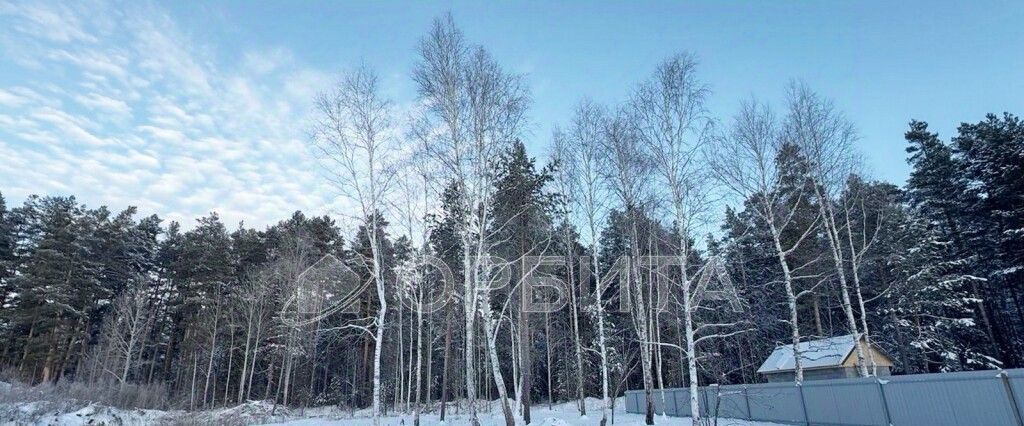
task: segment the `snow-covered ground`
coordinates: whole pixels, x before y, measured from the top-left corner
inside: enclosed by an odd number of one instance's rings
[[[300,418],[294,413],[279,407],[275,410],[272,404],[265,402],[251,402],[232,407],[192,412],[173,410],[121,409],[98,404],[75,401],[54,402],[50,401],[34,401],[36,402],[0,403],[0,425],[14,424],[19,425],[247,425],[278,421],[284,421]]]
[[[534,405],[532,412],[532,425],[541,426],[596,426],[600,421],[599,399],[587,399],[588,417],[581,417],[574,403],[557,404],[549,409],[545,403]],[[373,424],[369,410],[362,410],[352,414],[345,413],[339,416],[328,413],[319,416],[310,411],[305,417],[267,424],[290,426],[334,425],[343,426],[368,426]],[[436,413],[428,413],[421,415],[421,426],[460,425],[469,424],[464,414],[455,414],[450,411],[445,423],[440,422]],[[622,400],[618,399],[614,426],[639,426],[645,424],[643,415],[623,412]],[[481,426],[504,426],[504,420],[496,404],[492,402],[490,412],[480,413]],[[397,414],[388,416],[382,420],[382,425],[391,426],[410,426],[414,423],[412,415]],[[755,422],[731,419],[719,419],[718,426],[781,426],[773,423]],[[691,425],[690,418],[668,417],[658,416],[655,420],[656,425]]]
[[[333,406],[302,409],[289,409],[264,401],[255,401],[232,407],[195,412],[133,409],[120,409],[99,404],[75,400],[48,401],[0,402],[0,425],[136,425],[246,425],[259,424],[297,426],[316,425],[366,426],[374,424],[368,409],[351,412]],[[533,425],[544,426],[596,425],[600,419],[599,399],[587,399],[589,417],[581,417],[573,403],[557,404],[550,408],[545,404],[536,405],[533,410]],[[440,423],[437,413],[424,413],[421,417],[421,426],[463,425],[468,423],[466,416],[451,405],[446,423]],[[485,403],[480,418],[483,426],[503,426],[504,422],[496,403]],[[642,415],[623,413],[621,398],[617,405],[614,424],[618,426],[638,426],[644,424]],[[412,414],[392,413],[382,419],[382,424],[389,426],[412,426]],[[774,424],[719,418],[718,426],[775,426]],[[657,416],[657,425],[690,425],[689,419]],[[9,391],[0,387],[0,392]]]
[[[33,425],[143,425],[158,424],[170,418],[171,412],[155,410],[145,410],[139,409],[127,410],[104,406],[97,404],[89,404],[81,408],[74,408],[72,403],[64,406],[45,402],[31,402],[14,404],[7,403],[0,404],[0,424]]]

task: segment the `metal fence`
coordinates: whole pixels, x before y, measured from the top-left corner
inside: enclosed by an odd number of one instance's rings
[[[702,416],[739,419],[801,425],[844,426],[976,426],[1024,426],[1020,412],[1024,405],[1024,369],[1012,369],[867,378],[805,381],[801,387],[791,383],[772,383],[741,385],[707,386],[700,389]],[[652,395],[655,413],[673,416],[690,416],[689,389],[665,389],[664,393],[655,390]],[[626,391],[625,406],[627,412],[642,413],[645,409],[645,395],[643,390]]]

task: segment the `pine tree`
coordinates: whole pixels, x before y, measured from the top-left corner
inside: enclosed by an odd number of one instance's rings
[[[915,215],[923,219],[932,233],[932,237],[951,246],[944,252],[949,270],[944,273],[962,276],[970,296],[976,305],[973,310],[975,322],[987,336],[988,344],[1000,346],[1001,357],[1012,357],[1005,335],[996,331],[992,318],[995,313],[991,304],[993,291],[985,277],[987,268],[980,253],[975,249],[989,246],[984,243],[978,246],[981,229],[985,226],[981,222],[982,218],[970,210],[970,206],[977,205],[977,193],[969,189],[969,183],[963,173],[962,158],[948,145],[942,142],[935,133],[929,132],[927,123],[912,120],[909,131],[904,135],[907,142],[908,162],[913,168],[907,183],[906,194],[907,200]]]
[[[501,247],[493,253],[515,263],[512,267],[512,284],[519,288],[518,293],[522,301],[516,309],[520,364],[516,387],[524,421],[530,423],[533,372],[532,351],[535,336],[530,323],[531,315],[522,309],[528,303],[525,299],[527,292],[522,291],[521,275],[529,266],[525,263],[524,256],[540,256],[545,254],[551,235],[549,213],[552,203],[551,197],[544,193],[544,188],[552,179],[550,167],[537,171],[534,160],[527,155],[525,147],[521,141],[516,141],[498,161],[496,166],[495,195],[492,217],[495,229],[490,231],[497,241],[502,241]]]
[[[969,222],[965,226],[971,249],[979,258],[977,273],[988,279],[987,290],[997,296],[991,298],[992,308],[996,314],[995,322],[999,324],[998,341],[1002,347],[1003,359],[1010,367],[1020,366],[1024,361],[1024,278],[1024,164],[1024,122],[1009,113],[1000,118],[994,114],[989,114],[984,121],[974,124],[962,124],[958,130],[958,136],[953,139],[953,149],[957,168],[956,172],[963,183],[958,199],[965,203],[960,212],[960,218]]]
[[[431,229],[429,237],[429,244],[433,253],[441,259],[452,271],[456,293],[461,294],[460,284],[464,282],[462,263],[463,250],[458,228],[464,221],[464,215],[461,189],[457,182],[451,182],[442,190],[440,213],[428,216]],[[444,421],[447,414],[447,407],[454,380],[451,376],[457,372],[453,371],[459,359],[464,359],[464,356],[457,356],[461,341],[457,325],[465,322],[459,317],[462,313],[453,300],[445,304],[443,327],[444,331],[440,386],[440,401],[439,420]]]
[[[976,278],[959,272],[962,260],[955,256],[955,249],[950,241],[942,239],[938,231],[920,219],[908,218],[900,221],[897,231],[902,239],[909,242],[905,253],[899,253],[888,265],[896,275],[892,289],[885,294],[887,308],[880,313],[889,320],[883,322],[882,334],[891,336],[903,363],[900,367],[906,372],[931,372],[997,368],[1002,364],[985,350],[986,336],[976,323],[976,304],[970,285]]]
[[[7,304],[7,298],[11,290],[9,282],[14,275],[15,267],[15,256],[14,252],[15,240],[13,224],[2,193],[0,193],[0,306]],[[6,323],[0,326],[0,334],[6,335]],[[0,317],[0,322],[4,319]]]
[[[18,329],[21,353],[17,355],[22,372],[37,380],[46,381],[53,380],[63,374],[71,347],[86,343],[92,330],[88,328],[95,312],[108,300],[100,289],[100,264],[95,260],[96,244],[93,238],[96,227],[95,216],[88,215],[73,197],[32,197],[14,213],[20,239],[26,242],[19,256],[23,259],[18,275],[10,282],[17,295],[11,302],[15,312],[12,319],[12,326]]]

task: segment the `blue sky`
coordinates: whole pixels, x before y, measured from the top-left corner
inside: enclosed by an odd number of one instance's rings
[[[386,91],[399,105],[411,103],[415,93],[410,78],[416,42],[428,30],[432,18],[450,10],[470,40],[486,46],[508,69],[526,74],[534,96],[528,144],[536,155],[543,155],[553,126],[566,123],[574,105],[583,95],[610,105],[622,101],[633,85],[651,72],[658,61],[677,51],[691,51],[701,59],[700,74],[713,90],[709,108],[714,115],[727,123],[740,101],[752,95],[778,104],[788,79],[800,78],[834,101],[858,127],[865,167],[871,176],[900,183],[907,177],[902,135],[910,118],[926,120],[946,139],[961,121],[979,121],[987,112],[1024,112],[1024,2],[872,2],[835,1],[805,2],[263,2],[0,2],[0,190],[14,204],[30,193],[78,195],[88,205],[139,206],[142,211],[186,222],[215,209],[230,223],[269,224],[297,209],[318,213],[342,208],[322,183],[305,150],[304,126],[313,94],[327,87],[338,72],[364,61],[382,74]]]

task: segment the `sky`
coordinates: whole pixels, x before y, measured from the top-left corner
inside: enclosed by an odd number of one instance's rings
[[[544,157],[553,127],[569,123],[574,106],[583,97],[614,106],[665,57],[687,50],[700,58],[699,76],[713,90],[707,108],[726,126],[742,100],[755,97],[781,107],[787,82],[797,78],[833,101],[859,129],[857,148],[869,177],[902,184],[908,175],[902,136],[910,119],[925,120],[947,140],[960,122],[981,121],[986,113],[1024,113],[1024,2],[1017,0],[957,2],[921,1],[492,2],[366,2],[342,1],[67,2],[0,0],[0,193],[14,206],[30,194],[75,196],[90,206],[129,207],[191,226],[196,218],[216,210],[228,225],[266,226],[301,210],[313,214],[337,213],[347,207],[326,184],[308,150],[309,115],[315,93],[328,89],[340,73],[364,63],[381,73],[384,93],[398,105],[411,105],[416,97],[410,74],[416,61],[415,46],[435,18],[449,11],[470,41],[485,46],[507,70],[524,74],[534,98],[525,140],[532,154]]]

